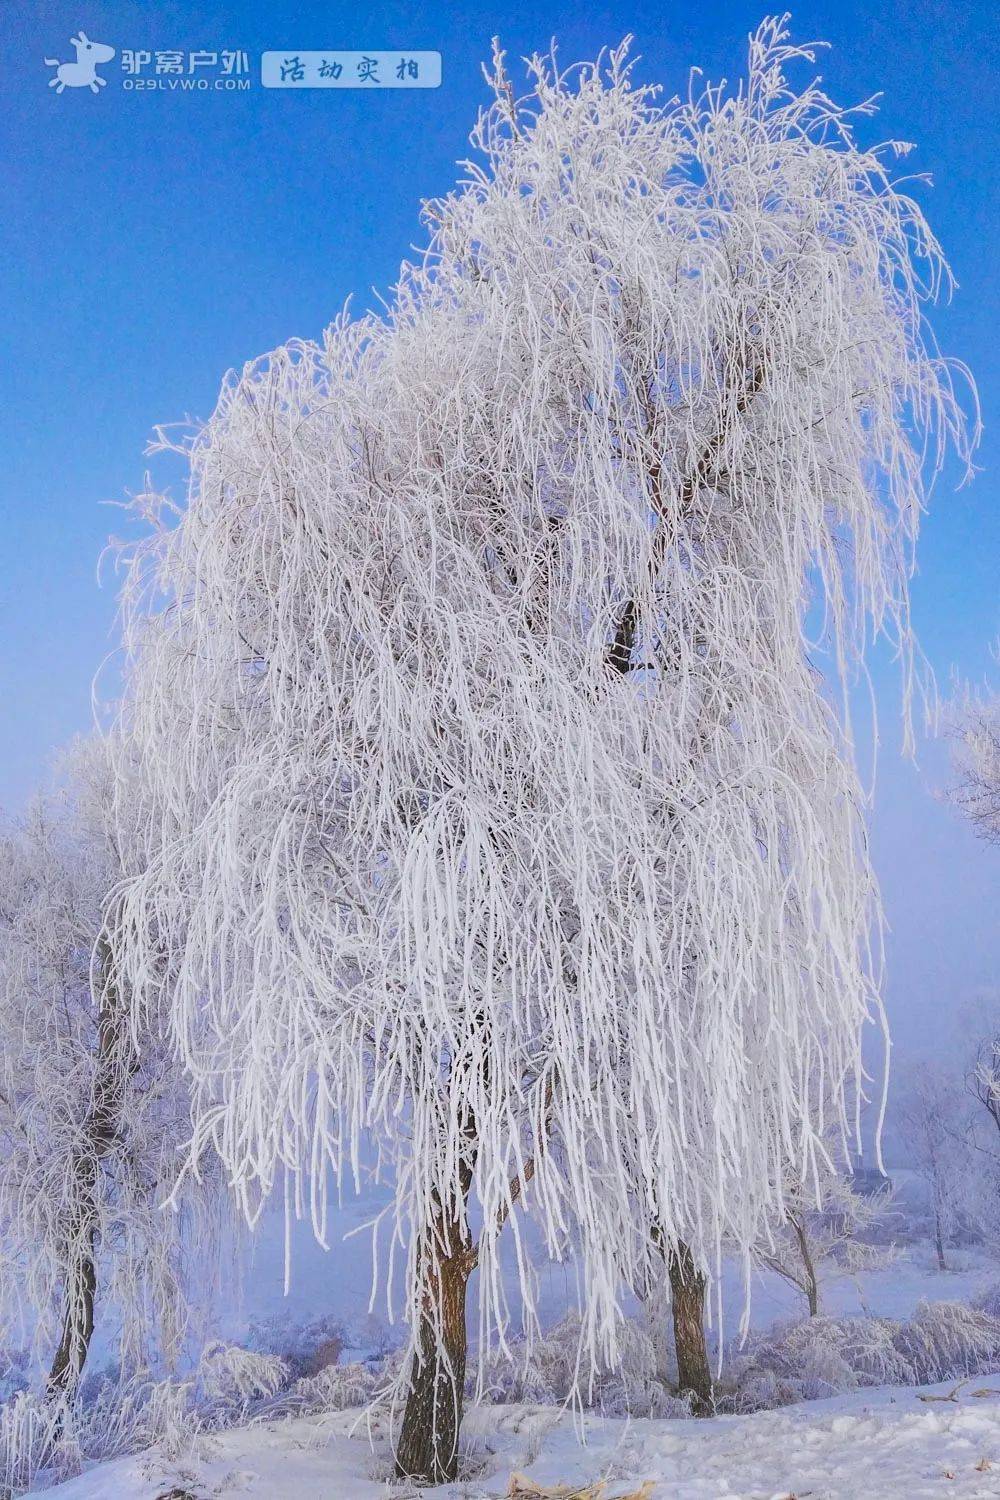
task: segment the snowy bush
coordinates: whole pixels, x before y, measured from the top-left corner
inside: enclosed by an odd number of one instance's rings
[[[72,1425],[67,1419],[69,1412],[68,1403],[62,1400],[44,1401],[33,1393],[21,1391],[0,1408],[0,1495],[4,1500],[31,1486],[39,1475],[47,1472],[52,1483],[74,1472],[78,1459],[77,1447],[72,1436]]]
[[[250,1323],[249,1346],[264,1353],[280,1356],[287,1368],[289,1385],[302,1379],[318,1375],[329,1366],[337,1365],[345,1347],[352,1342],[342,1321],[330,1314],[324,1314],[307,1321],[292,1321],[280,1315],[274,1315],[262,1321]]]
[[[486,1399],[500,1403],[561,1404],[574,1387],[579,1356],[579,1321],[570,1315],[549,1330],[544,1337],[513,1343],[510,1357],[498,1352],[491,1357],[484,1372],[483,1393]]]
[[[989,1310],[945,1302],[920,1304],[909,1321],[863,1316],[840,1317],[817,1316],[752,1335],[747,1347],[727,1358],[717,1389],[719,1410],[744,1412],[762,1410],[868,1387],[885,1385],[914,1386],[964,1375],[987,1373],[1000,1366],[1000,1319]],[[642,1319],[628,1320],[623,1343],[624,1355],[619,1369],[580,1367],[580,1319],[570,1315],[538,1339],[513,1344],[511,1357],[494,1354],[488,1364],[482,1398],[490,1402],[559,1405],[580,1395],[584,1406],[611,1415],[668,1417],[688,1415],[688,1404],[675,1396],[676,1374],[666,1349]]]
[[[218,1343],[207,1346],[196,1369],[182,1379],[92,1378],[76,1397],[49,1398],[21,1391],[0,1408],[0,1500],[6,1500],[30,1487],[43,1488],[79,1471],[83,1465],[156,1446],[164,1457],[176,1459],[201,1435],[244,1423],[274,1396],[287,1380],[287,1366],[275,1356]]]
[[[630,1320],[623,1326],[621,1364],[616,1368],[590,1367],[583,1352],[581,1320],[571,1314],[540,1338],[514,1343],[511,1358],[496,1352],[487,1364],[482,1397],[491,1402],[558,1405],[571,1400],[581,1400],[583,1405],[611,1416],[671,1417],[689,1414],[689,1404],[671,1394],[672,1374],[667,1365],[665,1352],[641,1321]]]
[[[382,1362],[354,1362],[341,1365],[328,1364],[316,1374],[298,1379],[268,1404],[260,1414],[270,1419],[286,1416],[305,1416],[362,1407],[374,1399],[385,1382],[387,1373]]]
[[[912,1384],[930,1383],[954,1377],[988,1372],[1000,1365],[1000,1319],[988,1312],[954,1302],[933,1302],[921,1301],[911,1319],[901,1325],[894,1340],[895,1346],[910,1365]]]
[[[214,1408],[227,1415],[248,1407],[252,1402],[272,1396],[287,1383],[288,1367],[278,1356],[236,1346],[227,1346],[217,1343],[210,1346],[202,1356],[198,1370],[198,1381],[201,1391]]]
[[[780,1325],[752,1339],[748,1349],[730,1360],[720,1387],[722,1409],[742,1411],[758,1410],[870,1386],[927,1384],[959,1376],[989,1373],[1000,1366],[1000,1320],[989,1311],[956,1303],[924,1301],[908,1321],[866,1317],[816,1317],[791,1325]]]
[[[195,1370],[181,1380],[90,1378],[75,1400],[48,1401],[19,1390],[0,1407],[0,1500],[57,1482],[90,1463],[155,1446],[161,1456],[175,1461],[202,1436],[244,1423],[362,1408],[391,1386],[406,1352],[379,1353],[363,1361],[325,1364],[314,1373],[295,1377],[293,1360],[308,1361],[310,1346],[322,1350],[336,1325],[324,1317],[283,1330],[278,1318],[253,1328],[254,1348],[209,1344]],[[991,1309],[1000,1298],[996,1288],[973,1307],[947,1302],[922,1302],[910,1319],[817,1316],[752,1336],[749,1345],[727,1361],[717,1388],[720,1412],[750,1412],[878,1385],[913,1386],[1000,1369],[1000,1320]],[[620,1367],[588,1366],[580,1317],[571,1314],[540,1337],[513,1342],[508,1355],[491,1354],[480,1391],[470,1373],[466,1393],[489,1403],[558,1406],[570,1401],[609,1416],[669,1418],[689,1415],[688,1403],[675,1396],[676,1375],[655,1324],[639,1318],[626,1320]],[[259,1347],[265,1341],[290,1343],[295,1353],[287,1359]]]
[[[892,1320],[860,1317],[838,1318],[818,1316],[793,1325],[779,1325],[752,1341],[747,1353],[734,1357],[724,1382],[722,1404],[728,1409],[743,1411],[765,1409],[805,1399],[814,1399],[868,1385],[912,1383],[911,1369],[892,1341],[899,1325]]]
[[[972,1300],[972,1307],[994,1318],[1000,1318],[1000,1282],[994,1283]]]

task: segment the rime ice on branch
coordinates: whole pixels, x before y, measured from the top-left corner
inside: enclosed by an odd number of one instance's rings
[[[336,321],[321,346],[292,342],[226,380],[215,415],[193,440],[188,505],[133,549],[126,593],[130,691],[124,717],[157,809],[148,862],[121,907],[125,963],[137,991],[166,988],[175,1038],[194,1081],[199,1145],[212,1141],[249,1206],[287,1169],[324,1237],[328,1178],[350,1177],[369,1129],[396,1173],[396,1228],[409,1250],[408,1315],[440,1442],[429,1473],[452,1467],[465,1286],[476,1267],[482,1349],[510,1325],[496,1258],[500,1231],[516,1235],[526,1321],[535,1322],[535,1283],[521,1244],[521,1215],[532,1214],[550,1256],[578,1249],[584,1282],[584,1357],[616,1358],[621,1276],[640,1278],[654,1235],[711,1269],[725,1238],[748,1253],[766,1221],[782,1219],[790,1158],[808,1179],[822,1131],[853,1118],[862,1029],[875,999],[868,939],[878,912],[846,726],[815,665],[843,684],[873,627],[898,644],[909,696],[908,569],[928,477],[964,424],[921,312],[948,273],[918,207],[890,175],[898,150],[860,148],[846,112],[813,85],[793,90],[784,70],[810,57],[770,21],[752,38],[746,79],[666,104],[631,78],[625,47],[578,71],[535,58],[530,97],[515,103],[497,54],[494,103],[473,132],[477,157],[452,195],[426,206],[427,254],[403,272],[386,316]]]

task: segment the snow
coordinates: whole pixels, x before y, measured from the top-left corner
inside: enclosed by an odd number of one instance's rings
[[[551,1408],[524,1406],[472,1408],[465,1421],[466,1477],[455,1484],[422,1491],[386,1480],[391,1460],[384,1425],[374,1422],[371,1439],[357,1413],[347,1412],[235,1430],[200,1441],[183,1459],[160,1459],[154,1452],[102,1465],[45,1493],[54,1500],[152,1500],[177,1486],[198,1498],[237,1496],[277,1500],[415,1500],[418,1494],[441,1500],[480,1500],[507,1495],[514,1472],[544,1487],[609,1481],[603,1500],[613,1500],[653,1480],[650,1500],[905,1500],[945,1496],[981,1500],[1000,1495],[1000,1392],[986,1380],[922,1388],[885,1388],[748,1416],[703,1420],[627,1420],[586,1417],[582,1445],[573,1416]],[[952,1395],[953,1399],[929,1401],[920,1397]]]

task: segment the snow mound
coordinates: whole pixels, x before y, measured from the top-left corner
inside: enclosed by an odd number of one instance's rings
[[[220,1500],[417,1500],[493,1500],[508,1494],[512,1475],[523,1474],[545,1491],[561,1484],[583,1486],[607,1480],[602,1500],[618,1500],[649,1481],[649,1500],[786,1500],[809,1493],[826,1500],[939,1500],[994,1500],[1000,1490],[1000,1396],[933,1390],[885,1388],[770,1412],[702,1420],[630,1420],[587,1416],[583,1422],[584,1446],[571,1416],[539,1405],[481,1406],[470,1411],[466,1425],[466,1476],[456,1484],[417,1492],[388,1482],[389,1446],[387,1429],[373,1418],[370,1439],[366,1423],[351,1413],[247,1427],[218,1434],[177,1464],[153,1452],[103,1465],[48,1492],[53,1500],[153,1500],[175,1487]],[[952,1397],[929,1402],[918,1396]]]

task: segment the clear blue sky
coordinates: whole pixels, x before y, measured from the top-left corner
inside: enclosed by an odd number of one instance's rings
[[[114,642],[115,577],[96,585],[97,557],[120,515],[100,504],[142,485],[144,445],[154,423],[210,413],[224,371],[294,335],[317,336],[351,293],[362,304],[390,282],[417,233],[418,200],[448,188],[485,89],[479,67],[497,31],[513,60],[556,39],[567,63],[634,32],[643,76],[678,91],[695,63],[712,76],[735,76],[762,7],[744,3],[482,3],[449,5],[201,4],[6,1],[0,64],[3,106],[2,326],[7,347],[1,379],[3,565],[0,574],[3,734],[0,744],[0,802],[15,808],[42,777],[53,749],[90,722],[91,677]],[[919,143],[910,165],[936,180],[923,198],[961,286],[935,319],[942,347],[974,368],[987,424],[977,483],[958,494],[945,482],[924,530],[913,607],[924,647],[938,675],[983,676],[1000,626],[997,446],[997,25],[994,7],[914,0],[802,5],[792,16],[795,37],[833,43],[817,64],[831,92],[845,101],[884,92],[883,113],[864,133]],[[928,792],[943,775],[940,749],[923,750],[917,770],[898,760],[892,676],[878,663],[875,677],[886,727],[874,828],[875,853],[891,923],[889,1002],[901,1048],[940,1044],[952,1034],[958,1009],[978,988],[998,985],[1000,851],[982,848]],[[264,49],[429,49],[443,54],[443,87],[422,92],[264,91],[256,67]],[[247,92],[126,93],[119,54],[125,49],[247,50],[253,83]],[[73,59],[69,39],[80,29],[117,49],[101,94],[71,87],[57,97],[44,58]]]

